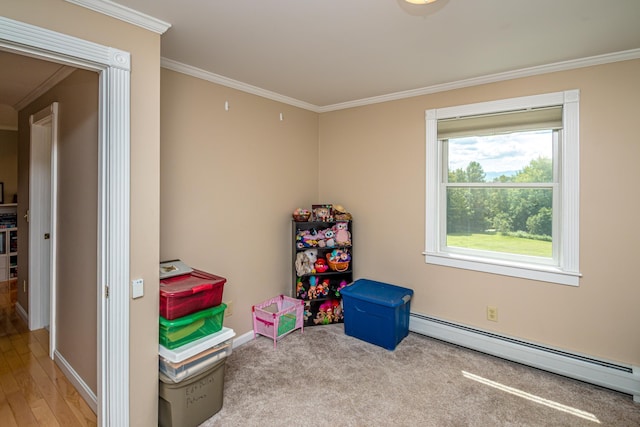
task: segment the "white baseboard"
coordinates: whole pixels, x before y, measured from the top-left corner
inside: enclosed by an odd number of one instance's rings
[[[26,325],[29,325],[29,318],[27,313],[24,309],[20,304],[21,303],[16,303],[15,308],[16,312],[20,318],[24,321]]]
[[[87,385],[83,380],[76,372],[73,368],[59,352],[55,350],[54,355],[54,360],[56,364],[61,370],[67,378],[74,386],[78,392],[96,414],[97,412],[97,396]]]
[[[236,348],[254,339],[254,333],[252,329],[251,331],[247,332],[244,334],[237,337],[233,340],[233,344],[232,348]]]
[[[93,411],[97,413],[97,396],[86,384],[61,354],[57,350],[54,353],[54,361],[70,382],[71,382],[82,397],[92,409]],[[27,313],[19,303],[16,303],[15,308],[16,312],[24,321],[28,326],[29,322],[29,318]]]
[[[588,356],[573,353],[507,337],[416,313],[411,313],[409,325],[410,331],[516,362],[572,378],[632,395],[635,402],[640,402],[640,367],[620,364]]]

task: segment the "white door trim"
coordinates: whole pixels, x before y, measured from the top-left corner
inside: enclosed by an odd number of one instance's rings
[[[0,16],[0,48],[11,52],[25,54],[38,58],[100,72],[99,133],[98,275],[97,279],[98,293],[98,424],[104,426],[129,426],[129,265],[130,161],[129,153],[130,139],[130,54],[126,52]]]

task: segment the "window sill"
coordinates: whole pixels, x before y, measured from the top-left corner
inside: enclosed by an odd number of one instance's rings
[[[572,286],[579,286],[580,273],[568,272],[555,267],[543,266],[531,264],[524,264],[505,261],[491,260],[471,257],[455,254],[444,254],[428,253],[424,252],[426,263],[489,273],[540,281]]]

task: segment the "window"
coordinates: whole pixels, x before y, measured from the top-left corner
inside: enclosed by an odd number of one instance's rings
[[[426,225],[425,259],[428,263],[577,286],[580,277],[578,261],[579,239],[579,90],[562,92],[430,110],[426,111]]]

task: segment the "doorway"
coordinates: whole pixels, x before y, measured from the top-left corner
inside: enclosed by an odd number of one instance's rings
[[[0,49],[98,72],[100,97],[99,110],[99,150],[98,269],[97,285],[99,298],[98,305],[98,384],[96,397],[98,421],[100,425],[129,425],[129,244],[129,134],[130,130],[129,105],[130,55],[125,52],[0,16]]]

